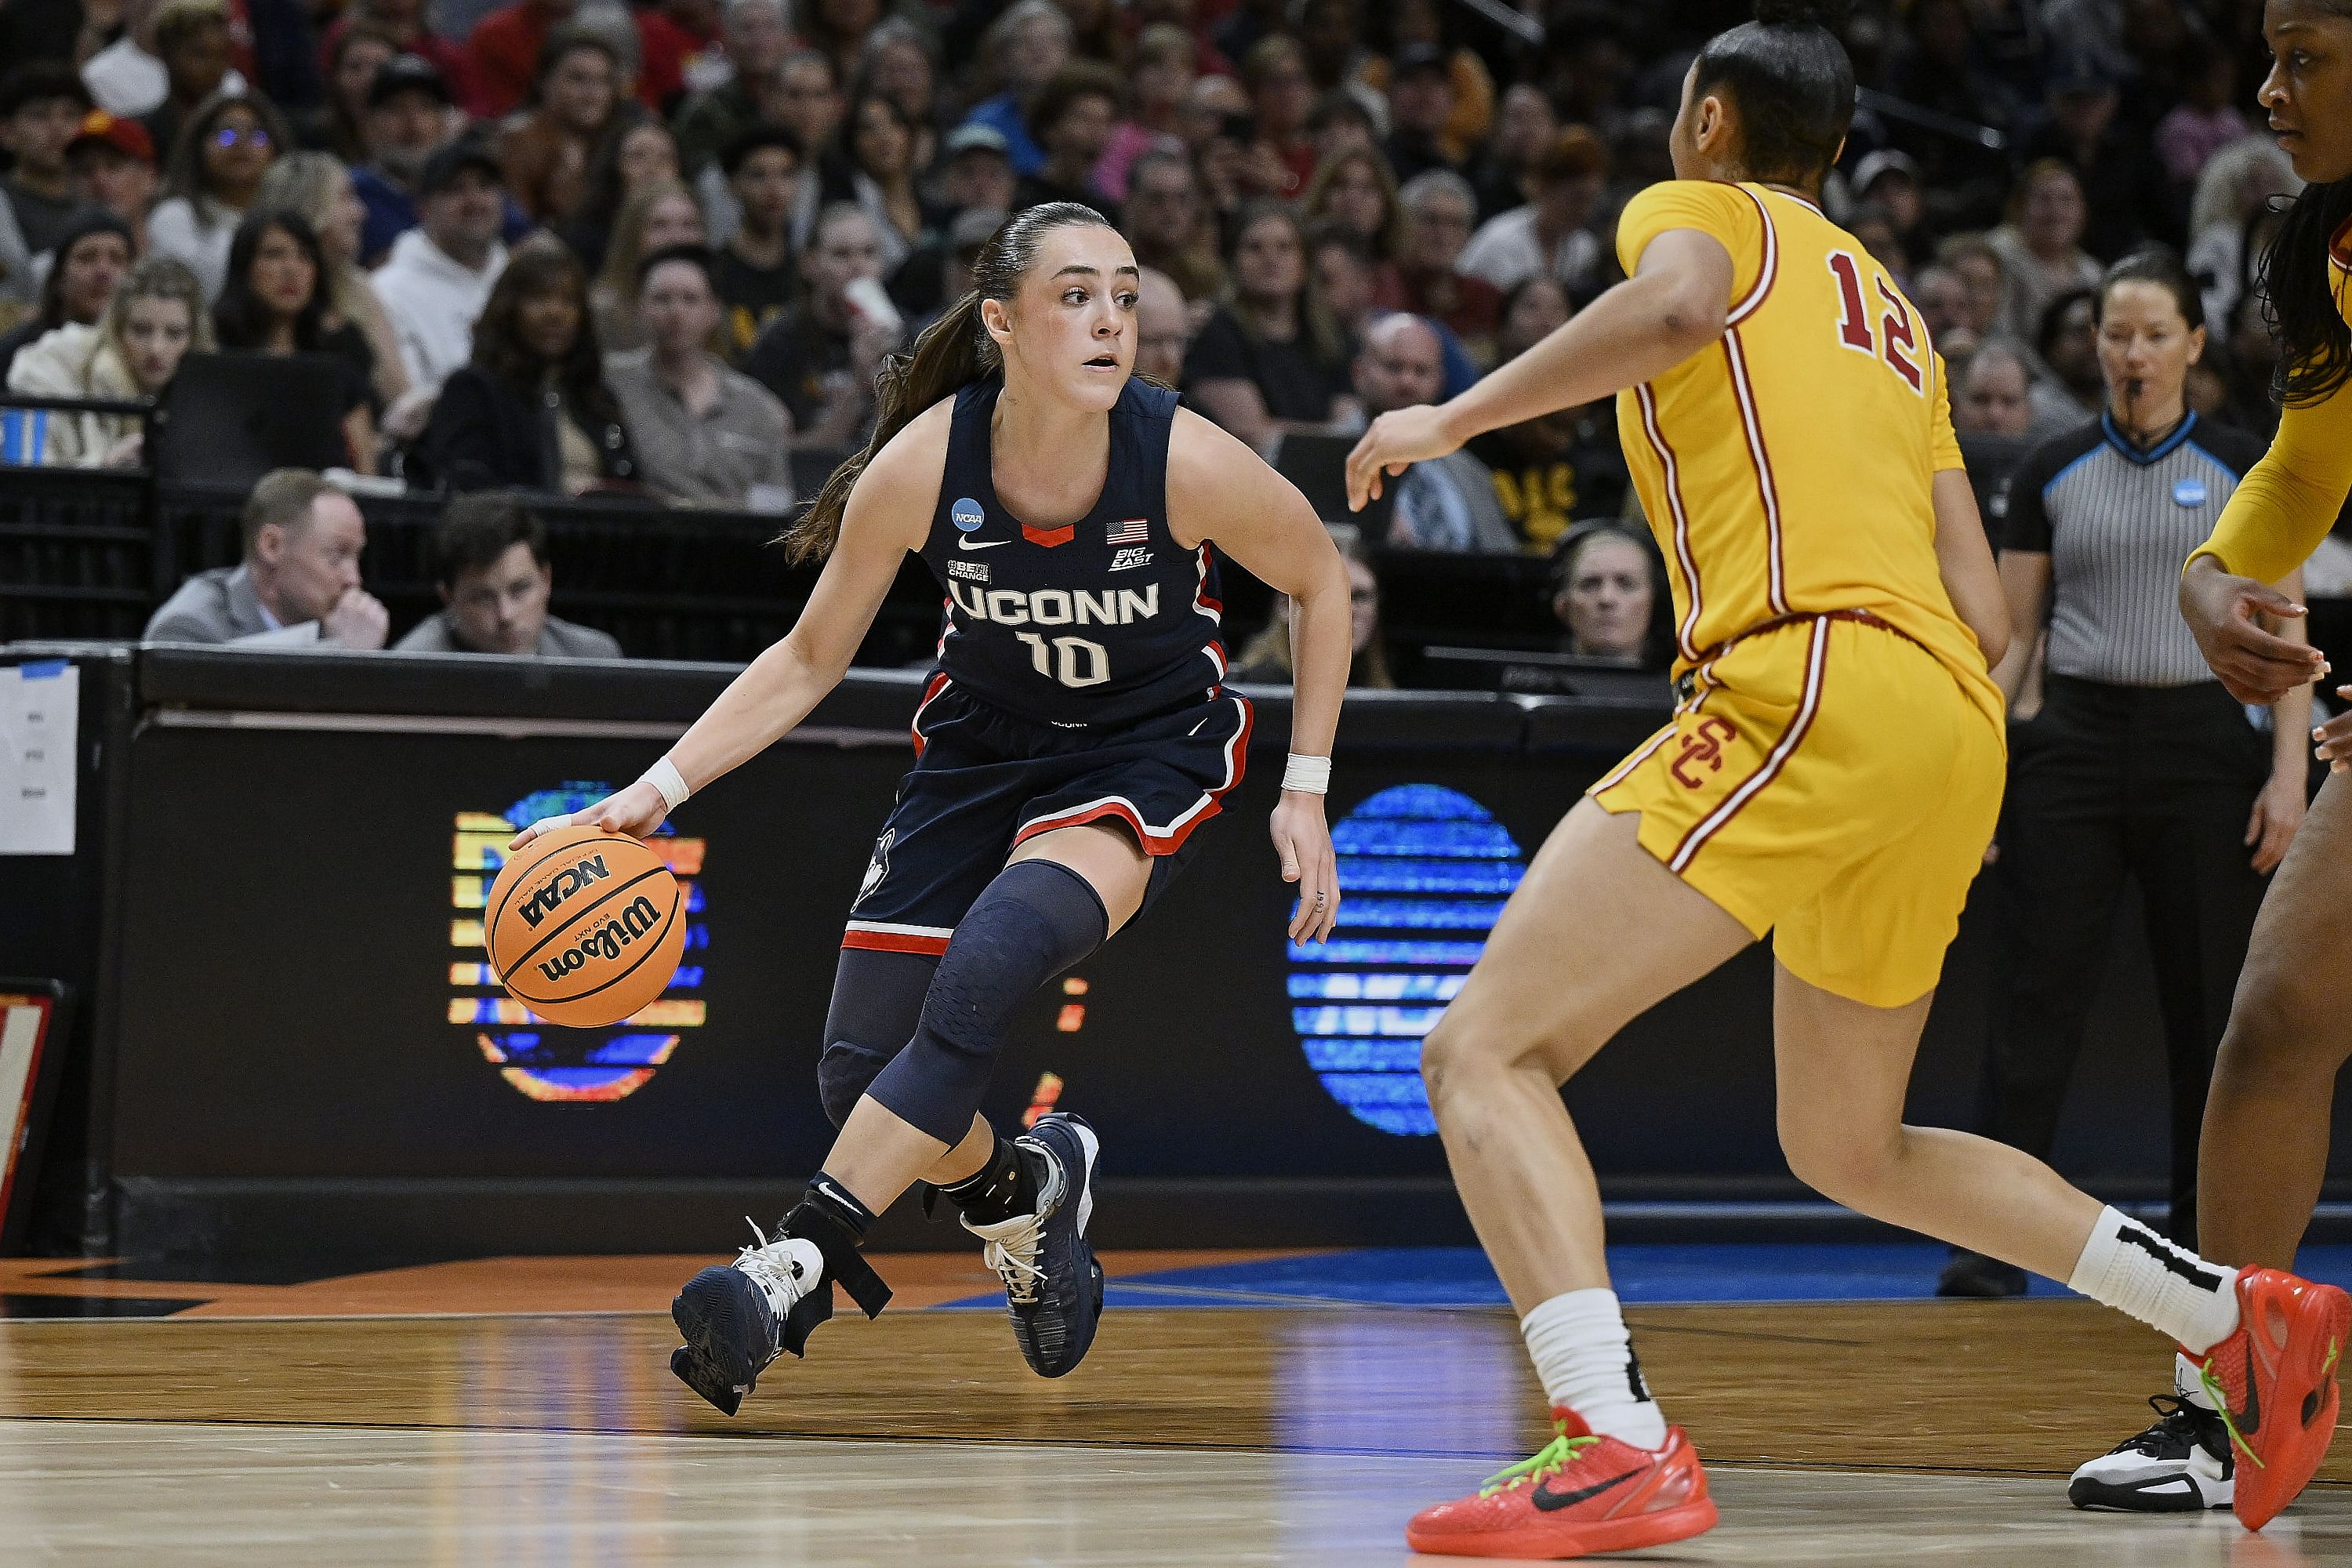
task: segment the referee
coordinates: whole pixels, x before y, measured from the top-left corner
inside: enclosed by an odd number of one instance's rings
[[[2006,487],[2000,568],[2015,633],[1996,673],[2011,707],[2010,781],[1994,869],[2010,946],[1986,1067],[1986,1132],[2047,1160],[2126,879],[2140,890],[2169,1064],[2171,1236],[2193,1247],[2197,1146],[2207,1085],[2263,887],[2305,814],[2311,695],[2305,688],[2265,712],[2240,707],[2213,678],[2176,608],[2178,576],[2263,446],[2247,435],[2205,423],[2184,405],[2185,375],[2205,345],[2200,289],[2169,253],[2149,251],[2109,268],[2096,297],[2097,351],[2107,395],[2102,417],[2041,444],[2023,459]],[[2002,1297],[2025,1290],[2022,1271],[1964,1251],[1943,1272],[1939,1294]],[[2038,643],[2047,647],[2039,712],[2020,701]],[[2273,629],[2300,638],[2299,620]]]

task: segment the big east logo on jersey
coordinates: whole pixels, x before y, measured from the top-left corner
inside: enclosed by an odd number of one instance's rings
[[[957,608],[974,620],[1009,626],[1106,625],[1122,626],[1156,617],[1160,612],[1160,584],[1152,583],[1140,592],[1130,589],[1108,589],[1098,594],[1085,590],[1045,589],[1033,590],[1000,589],[985,590],[950,580],[950,595]]]

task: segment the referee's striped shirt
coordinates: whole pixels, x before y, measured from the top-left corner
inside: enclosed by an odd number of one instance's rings
[[[2053,560],[2053,600],[2047,652],[2047,669],[2061,675],[2124,687],[2171,687],[2214,679],[2179,612],[2176,593],[2183,563],[2210,536],[2241,477],[2263,452],[2263,443],[2248,434],[2203,420],[2192,411],[2173,430],[2145,450],[2135,448],[2107,416],[2043,442],[2026,456],[1996,499],[1997,531],[2005,550],[2047,553]]]

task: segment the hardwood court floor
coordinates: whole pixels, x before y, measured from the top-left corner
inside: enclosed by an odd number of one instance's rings
[[[898,1311],[821,1330],[808,1362],[779,1364],[734,1422],[702,1406],[667,1375],[670,1326],[659,1316],[0,1321],[0,1561],[282,1563],[667,1562],[915,1564],[1404,1563],[1397,1531],[1415,1506],[1466,1489],[1540,1440],[1542,1415],[1512,1321],[1505,1311],[1356,1309],[1114,1310],[1087,1365],[1058,1383],[1030,1377],[994,1312]],[[1920,1553],[1953,1564],[2352,1563],[2352,1457],[2339,1452],[2304,1505],[2258,1538],[2221,1518],[2137,1520],[2078,1514],[2063,1504],[2060,1475],[2139,1426],[2168,1364],[2160,1343],[2086,1303],[2046,1302],[1669,1307],[1630,1311],[1653,1383],[1717,1468],[1726,1527],[1656,1562],[1881,1564]]]

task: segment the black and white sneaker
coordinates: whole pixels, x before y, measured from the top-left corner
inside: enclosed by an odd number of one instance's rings
[[[762,1371],[787,1347],[789,1321],[803,1301],[830,1300],[814,1294],[822,1289],[823,1254],[813,1241],[779,1236],[772,1240],[749,1220],[755,1233],[755,1245],[742,1249],[731,1266],[706,1268],[687,1283],[673,1303],[673,1319],[686,1342],[672,1352],[671,1370],[681,1381],[726,1415],[733,1415]]]
[[[2067,1495],[2074,1506],[2138,1511],[2193,1511],[2231,1506],[2234,1490],[2234,1463],[2228,1434],[2221,1416],[2179,1395],[2158,1395],[2147,1401],[2159,1418],[2147,1429],[2074,1471]]]
[[[1062,1377],[1078,1365],[1090,1347],[1102,1310],[1103,1273],[1086,1234],[1093,1205],[1091,1184],[1099,1142],[1089,1125],[1074,1113],[1055,1112],[1040,1119],[1029,1134],[1014,1141],[1024,1159],[1033,1160],[1038,1194],[1035,1213],[989,1225],[962,1224],[986,1243],[982,1258],[1005,1283],[1010,1320],[1020,1349],[1033,1370],[1044,1377]]]

